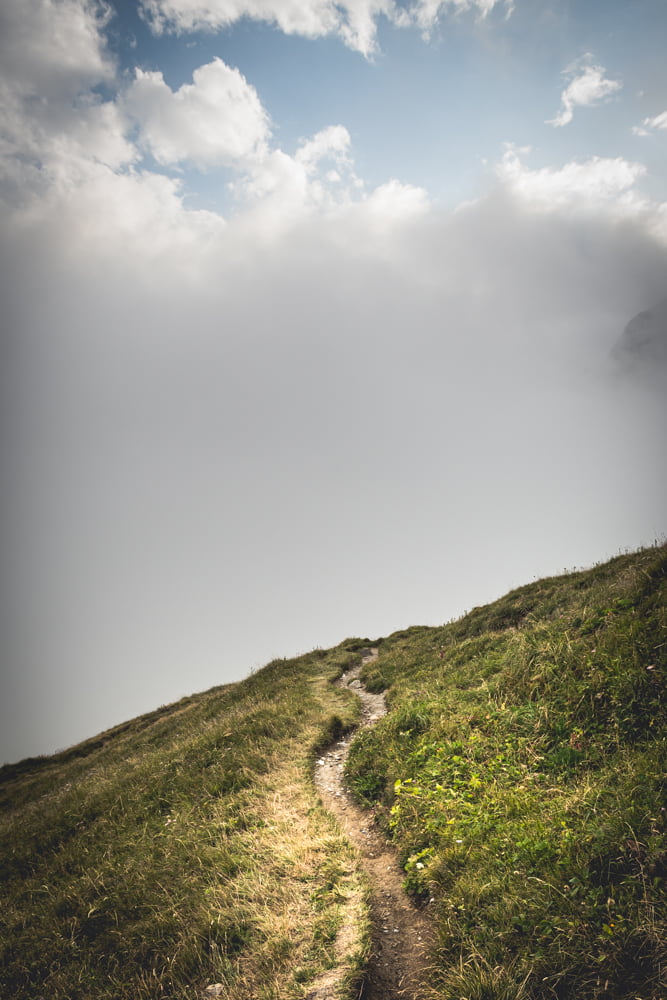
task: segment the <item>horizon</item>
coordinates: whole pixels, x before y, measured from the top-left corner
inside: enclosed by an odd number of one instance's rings
[[[658,548],[667,543],[667,539],[664,538],[639,546],[634,551],[627,548],[585,566],[564,567],[559,571],[543,576],[535,576],[532,580],[512,585],[506,590],[480,605],[473,605],[465,609],[459,614],[440,622],[413,622],[374,637],[364,634],[345,636],[325,647],[319,644],[308,648],[292,650],[290,653],[280,654],[260,664],[254,664],[247,672],[232,680],[228,680],[199,691],[184,691],[170,702],[148,705],[134,716],[118,719],[99,731],[91,732],[72,743],[54,748],[49,751],[16,760],[0,761],[0,767],[19,763],[23,760],[56,755],[123,725],[143,715],[169,707],[182,699],[203,694],[218,687],[242,682],[267,666],[279,660],[289,660],[307,655],[315,650],[330,650],[350,639],[366,639],[371,643],[387,638],[406,629],[414,627],[420,628],[443,627],[461,620],[474,610],[487,604],[492,604],[516,590],[535,582],[545,579],[556,578],[574,573],[584,573],[598,565],[602,565],[618,557],[653,548]]]
[[[350,635],[383,636],[414,624],[439,625],[533,580],[601,562],[665,538],[667,386],[667,75],[663,47],[667,11],[661,0],[600,4],[488,0],[303,2],[240,0],[7,0],[0,15],[0,196],[3,320],[3,670],[0,760],[9,762],[63,748],[184,695],[241,679],[270,660],[333,645]]]

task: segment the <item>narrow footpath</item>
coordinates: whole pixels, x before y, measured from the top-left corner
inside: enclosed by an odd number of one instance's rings
[[[354,733],[332,746],[317,762],[315,781],[325,807],[335,814],[344,830],[361,854],[363,867],[371,888],[372,950],[362,997],[366,1000],[422,1000],[428,978],[427,970],[431,923],[428,917],[428,903],[423,911],[416,907],[403,890],[404,873],[398,864],[396,853],[386,841],[374,823],[372,814],[358,807],[345,787],[343,771]],[[384,695],[368,693],[359,678],[361,666],[377,657],[378,649],[371,649],[366,652],[361,665],[345,673],[337,683],[342,687],[347,687],[360,697],[362,704],[362,728],[372,726],[387,712]]]

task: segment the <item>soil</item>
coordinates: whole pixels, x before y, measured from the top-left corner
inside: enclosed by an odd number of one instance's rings
[[[396,852],[386,840],[374,822],[373,814],[358,807],[344,784],[344,767],[354,733],[331,747],[317,762],[315,780],[324,805],[336,815],[344,830],[360,853],[371,891],[372,951],[361,996],[365,1000],[421,1000],[425,995],[433,930],[428,911],[429,902],[419,909],[403,890],[404,873],[398,863]],[[359,678],[360,666],[349,671],[340,678],[338,684],[351,690],[360,697],[362,704],[362,728],[373,725],[387,712],[384,694],[372,694],[366,690]],[[371,649],[363,656],[362,665],[377,657],[378,649]]]

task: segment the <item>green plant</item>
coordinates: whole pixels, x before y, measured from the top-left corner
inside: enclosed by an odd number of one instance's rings
[[[635,1000],[662,1000],[667,993],[665,950],[667,913],[667,550],[664,546],[620,556],[606,564],[529,585],[442,628],[403,631],[384,640],[378,667],[386,683],[391,712],[382,723],[353,743],[347,767],[350,782],[361,800],[371,804],[401,853],[409,890],[439,900],[438,998],[528,996],[533,1000]]]

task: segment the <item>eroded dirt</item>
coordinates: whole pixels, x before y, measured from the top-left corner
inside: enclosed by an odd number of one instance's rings
[[[366,1000],[421,1000],[428,977],[428,956],[432,928],[428,915],[428,904],[422,909],[417,908],[402,889],[404,874],[399,866],[396,854],[373,822],[373,814],[357,806],[345,786],[343,774],[345,763],[354,734],[333,745],[317,762],[315,780],[324,805],[336,815],[346,833],[359,851],[371,887],[372,953],[362,996]],[[343,675],[337,683],[355,692],[362,701],[362,727],[371,726],[386,713],[385,695],[368,693],[359,679],[361,665]],[[363,657],[362,664],[378,656],[378,649],[372,649]]]

